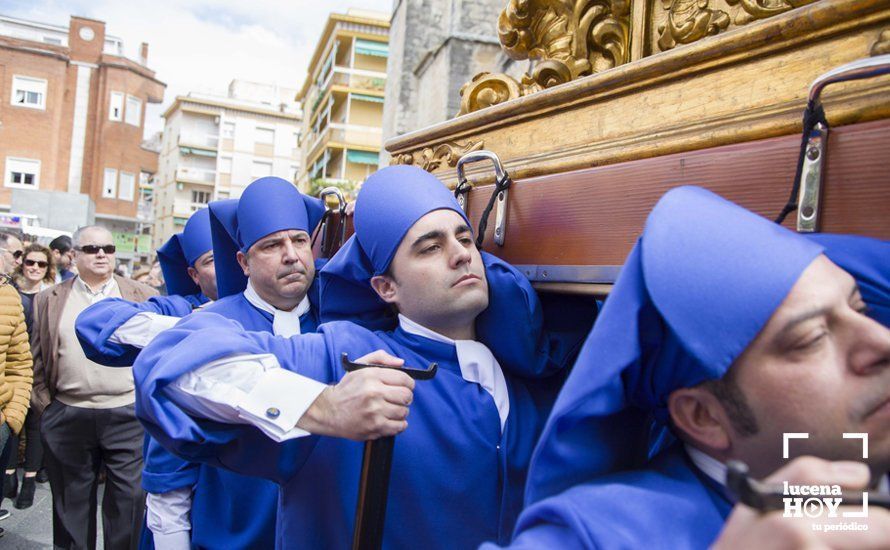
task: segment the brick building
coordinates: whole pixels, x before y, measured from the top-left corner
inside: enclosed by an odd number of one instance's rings
[[[121,250],[118,260],[131,264],[135,255],[135,236],[139,229],[138,205],[157,169],[158,152],[142,146],[146,103],[161,103],[165,86],[147,66],[148,44],[142,44],[139,60],[124,56],[122,40],[106,34],[104,22],[72,16],[68,28],[0,16],[0,169],[3,175],[0,190],[0,210],[38,216],[43,227],[68,231],[91,222],[111,228]]]

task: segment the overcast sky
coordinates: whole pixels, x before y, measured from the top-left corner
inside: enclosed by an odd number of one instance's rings
[[[78,15],[106,21],[106,33],[122,38],[128,56],[136,58],[141,42],[149,42],[149,67],[156,71],[157,78],[166,83],[165,100],[161,106],[150,106],[146,113],[146,135],[163,128],[160,115],[176,96],[195,91],[225,94],[229,81],[235,78],[272,83],[298,89],[304,80],[306,68],[329,13],[346,11],[349,7],[390,12],[393,0],[18,0],[2,0],[0,14],[53,24],[68,25],[70,15]]]

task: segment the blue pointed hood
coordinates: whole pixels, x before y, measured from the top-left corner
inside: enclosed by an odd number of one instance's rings
[[[188,267],[194,267],[195,262],[200,256],[213,249],[210,228],[210,219],[208,209],[203,209],[194,213],[189,219],[184,228],[183,232],[175,234],[163,245],[157,250],[158,258],[164,277],[167,290],[169,294],[183,296],[193,295],[201,292],[200,287],[192,280],[187,271]]]

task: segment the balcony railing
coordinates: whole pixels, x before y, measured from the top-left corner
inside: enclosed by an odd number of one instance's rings
[[[219,136],[215,134],[186,133],[179,136],[179,146],[192,146],[217,150],[219,141]]]
[[[357,145],[369,147],[381,147],[383,139],[381,128],[365,126],[337,123],[331,123],[316,136],[309,150],[308,157],[313,157],[314,153],[321,144],[329,141],[333,141],[347,145]]]
[[[363,71],[355,69],[335,69],[331,79],[332,84],[363,90],[382,92],[385,90],[386,80],[386,73],[380,73],[369,71]]]
[[[202,169],[190,167],[178,167],[176,173],[176,180],[181,181],[194,182],[199,183],[214,184],[216,180],[216,172],[213,170]]]

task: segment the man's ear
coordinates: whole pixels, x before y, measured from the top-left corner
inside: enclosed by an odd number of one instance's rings
[[[371,278],[370,282],[372,287],[381,299],[388,304],[394,304],[397,300],[397,286],[392,278],[386,275],[379,275]]]
[[[238,263],[242,269],[245,276],[248,277],[250,276],[249,267],[247,257],[244,253],[239,250],[236,254],[236,259]]]
[[[198,273],[196,269],[190,266],[186,269],[188,274],[195,284],[199,284],[199,282]]]
[[[668,399],[668,408],[671,419],[676,429],[678,429],[685,440],[704,450],[709,450],[720,453],[727,453],[731,448],[731,424],[725,409],[718,399],[709,391],[703,387],[680,388],[671,393]]]

